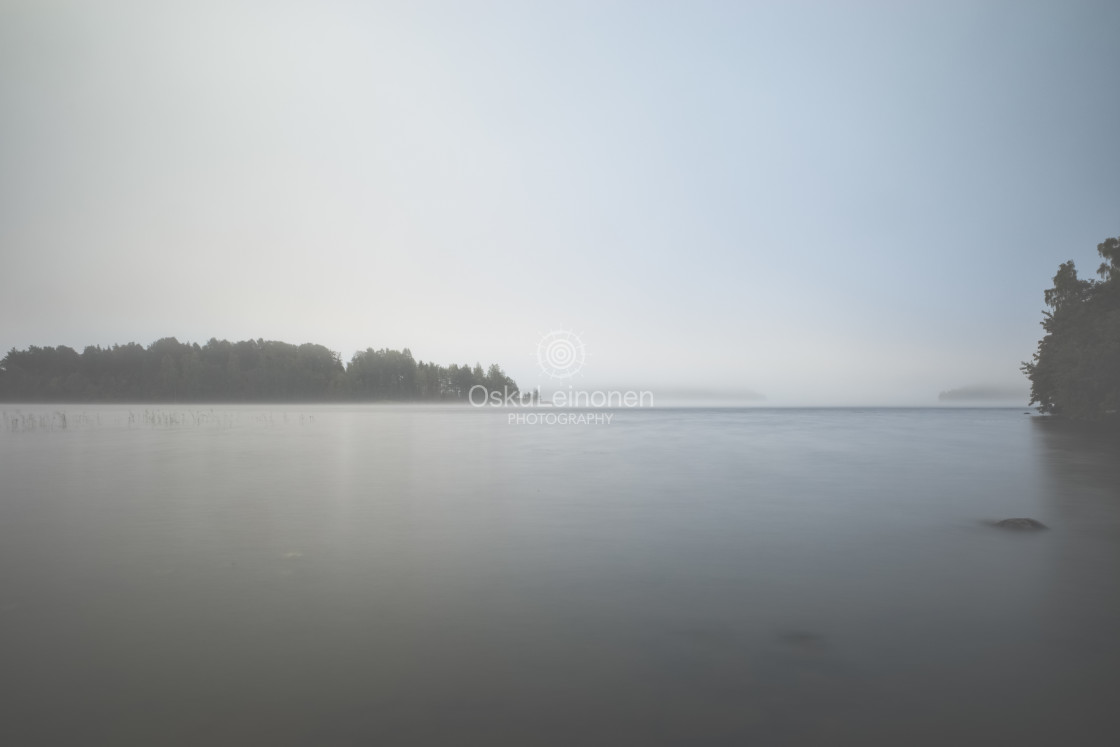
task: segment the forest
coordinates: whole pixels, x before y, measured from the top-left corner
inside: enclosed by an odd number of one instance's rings
[[[496,363],[484,370],[481,365],[445,365],[415,360],[410,350],[368,349],[355,353],[345,366],[339,354],[315,343],[296,344],[261,339],[232,342],[212,338],[206,344],[184,343],[170,336],[145,347],[135,343],[106,347],[88,346],[80,353],[69,347],[30,347],[25,350],[11,349],[0,362],[0,401],[43,402],[126,402],[357,401],[466,401],[472,387],[481,386],[488,390],[517,392],[517,386]]]
[[[1109,238],[1096,248],[1104,261],[1098,269],[1099,280],[1079,278],[1073,260],[1062,263],[1053,279],[1054,286],[1044,292],[1044,299],[1048,308],[1041,323],[1045,332],[1031,361],[1022,363],[1022,369],[1031,381],[1032,404],[1037,403],[1039,411],[1074,420],[1115,420],[1120,406],[1120,238]]]

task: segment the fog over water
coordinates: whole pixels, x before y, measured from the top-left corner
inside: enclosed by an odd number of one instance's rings
[[[1091,744],[1112,730],[1120,660],[1115,572],[1120,565],[1120,484],[1114,440],[1086,436],[1014,409],[640,409],[613,411],[610,425],[515,425],[508,411],[455,406],[4,407],[0,451],[0,635],[4,641],[0,740],[7,744],[726,744]],[[1017,516],[1036,517],[1051,529],[1026,535],[993,528],[987,521]]]
[[[931,3],[374,0],[0,0],[0,397],[43,402],[0,405],[0,745],[800,745],[1111,744],[1120,689],[1120,441],[1027,412],[1028,384],[1020,369],[1040,339],[1044,289],[1066,259],[1091,276],[1098,243],[1120,232],[1120,102],[1115,54],[1120,2],[950,1]],[[521,395],[501,408],[445,403],[475,391],[511,395],[510,377]],[[1015,532],[994,522],[1028,517],[1050,528]],[[370,404],[415,397],[440,404]]]
[[[1035,349],[1043,291],[1059,262],[1072,258],[1091,271],[1096,243],[1116,233],[1120,152],[1113,43],[1120,5],[1097,2],[784,3],[446,2],[77,1],[4,0],[0,13],[0,351],[32,345],[104,345],[158,340],[266,339],[324,344],[347,359],[358,349],[410,347],[418,359],[447,363],[499,362],[517,382],[536,386],[535,345],[551,329],[573,329],[587,344],[586,386],[759,392],[772,404],[934,405],[938,392],[964,387],[1025,388],[1018,367]]]

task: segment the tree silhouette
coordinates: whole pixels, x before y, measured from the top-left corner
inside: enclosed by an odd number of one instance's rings
[[[1032,404],[1038,403],[1040,411],[1079,420],[1097,420],[1114,417],[1120,409],[1120,239],[1110,238],[1096,247],[1105,261],[1098,270],[1101,280],[1079,279],[1073,260],[1061,264],[1053,280],[1054,286],[1044,292],[1044,300],[1050,311],[1044,311],[1042,325],[1046,333],[1040,342],[1031,362],[1023,362],[1022,369],[1032,382]]]
[[[81,354],[66,346],[13,349],[0,361],[0,401],[172,401],[197,402],[248,401],[428,401],[466,400],[473,385],[516,392],[516,384],[495,364],[484,375],[481,365],[444,367],[434,363],[416,362],[410,350],[370,349],[356,353],[345,367],[339,354],[312,342],[299,345],[260,339],[235,342],[211,338],[205,345],[182,343],[170,336],[145,347],[135,343],[107,347],[87,346]]]

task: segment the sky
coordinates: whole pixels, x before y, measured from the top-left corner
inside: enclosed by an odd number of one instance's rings
[[[1036,349],[1044,291],[1060,263],[1073,258],[1084,277],[1096,271],[1096,244],[1120,233],[1120,71],[1115,56],[1120,4],[1113,2],[337,2],[0,0],[0,347],[108,345],[129,342],[265,339],[321,343],[348,359],[357,349],[408,347],[419,360],[500,365],[524,387],[558,384],[537,366],[538,341],[559,329],[579,336],[586,359],[574,387],[761,394],[772,404],[935,404],[941,390],[979,386],[1028,391],[1019,366]]]

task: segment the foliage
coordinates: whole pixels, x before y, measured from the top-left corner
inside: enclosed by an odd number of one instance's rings
[[[516,384],[495,364],[485,373],[481,366],[448,366],[415,361],[410,351],[372,350],[356,353],[345,367],[338,354],[317,343],[300,345],[260,339],[235,342],[211,339],[204,345],[181,343],[173,337],[160,339],[145,348],[138,344],[86,347],[81,354],[66,346],[11,349],[0,362],[0,401],[172,401],[187,402],[240,401],[303,401],[354,400],[431,401],[467,399],[472,386],[517,392]]]
[[[1038,403],[1040,411],[1079,420],[1099,420],[1115,415],[1120,408],[1120,238],[1110,238],[1096,247],[1105,261],[1098,270],[1101,280],[1079,279],[1073,261],[1062,263],[1053,279],[1055,285],[1043,294],[1050,311],[1044,311],[1043,327],[1046,332],[1031,362],[1023,363],[1022,368],[1032,383],[1032,403]]]

